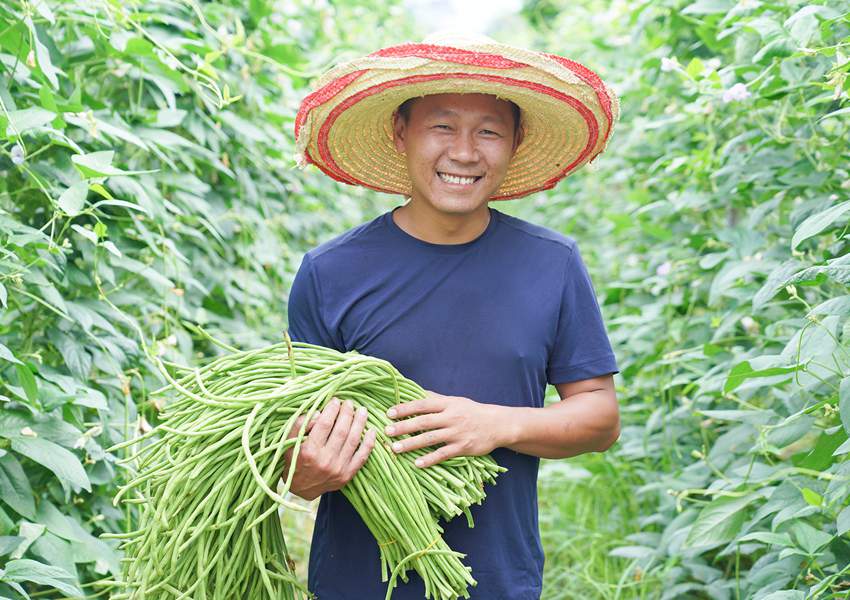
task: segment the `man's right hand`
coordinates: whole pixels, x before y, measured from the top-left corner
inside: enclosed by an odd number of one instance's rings
[[[360,439],[368,418],[366,410],[363,406],[355,412],[350,399],[342,403],[334,397],[319,415],[315,415],[305,430],[310,433],[305,436],[300,448],[290,488],[292,493],[306,500],[313,500],[323,493],[340,489],[353,478],[355,474],[365,463],[375,443],[376,431],[371,429]],[[284,454],[283,479],[287,476],[293,451],[290,447]],[[298,418],[290,433],[289,438],[295,437],[303,422],[304,416]]]

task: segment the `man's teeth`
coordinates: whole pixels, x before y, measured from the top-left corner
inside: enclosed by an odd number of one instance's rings
[[[474,183],[477,179],[474,177],[461,177],[447,174],[443,173],[438,173],[439,177],[444,181],[448,183],[469,185]]]

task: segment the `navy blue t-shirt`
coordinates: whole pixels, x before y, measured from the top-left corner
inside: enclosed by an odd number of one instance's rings
[[[304,256],[289,297],[289,326],[292,339],[387,359],[405,376],[428,390],[497,405],[543,407],[546,385],[569,382],[619,372],[590,279],[574,238],[491,209],[488,228],[473,241],[459,244],[435,244],[418,239],[398,227],[389,211],[313,249]],[[509,471],[499,475],[496,486],[487,485],[485,502],[471,507],[474,529],[461,517],[444,524],[444,539],[452,549],[463,552],[478,584],[468,590],[474,600],[536,600],[540,597],[544,557],[540,541],[536,489],[539,458],[498,447],[491,456]],[[322,600],[383,600],[387,584],[381,581],[379,547],[364,523],[340,491],[321,496],[311,547],[307,587]],[[400,582],[392,596],[394,600],[423,600],[423,580],[411,569],[408,583]]]

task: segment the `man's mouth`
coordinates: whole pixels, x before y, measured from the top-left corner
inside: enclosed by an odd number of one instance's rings
[[[441,172],[437,172],[438,176],[443,182],[456,185],[471,185],[477,182],[483,176],[465,176]]]

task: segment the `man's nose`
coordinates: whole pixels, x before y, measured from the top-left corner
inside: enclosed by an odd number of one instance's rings
[[[448,156],[449,158],[458,162],[477,162],[479,158],[477,146],[474,137],[471,133],[460,133],[455,136],[449,149]]]

